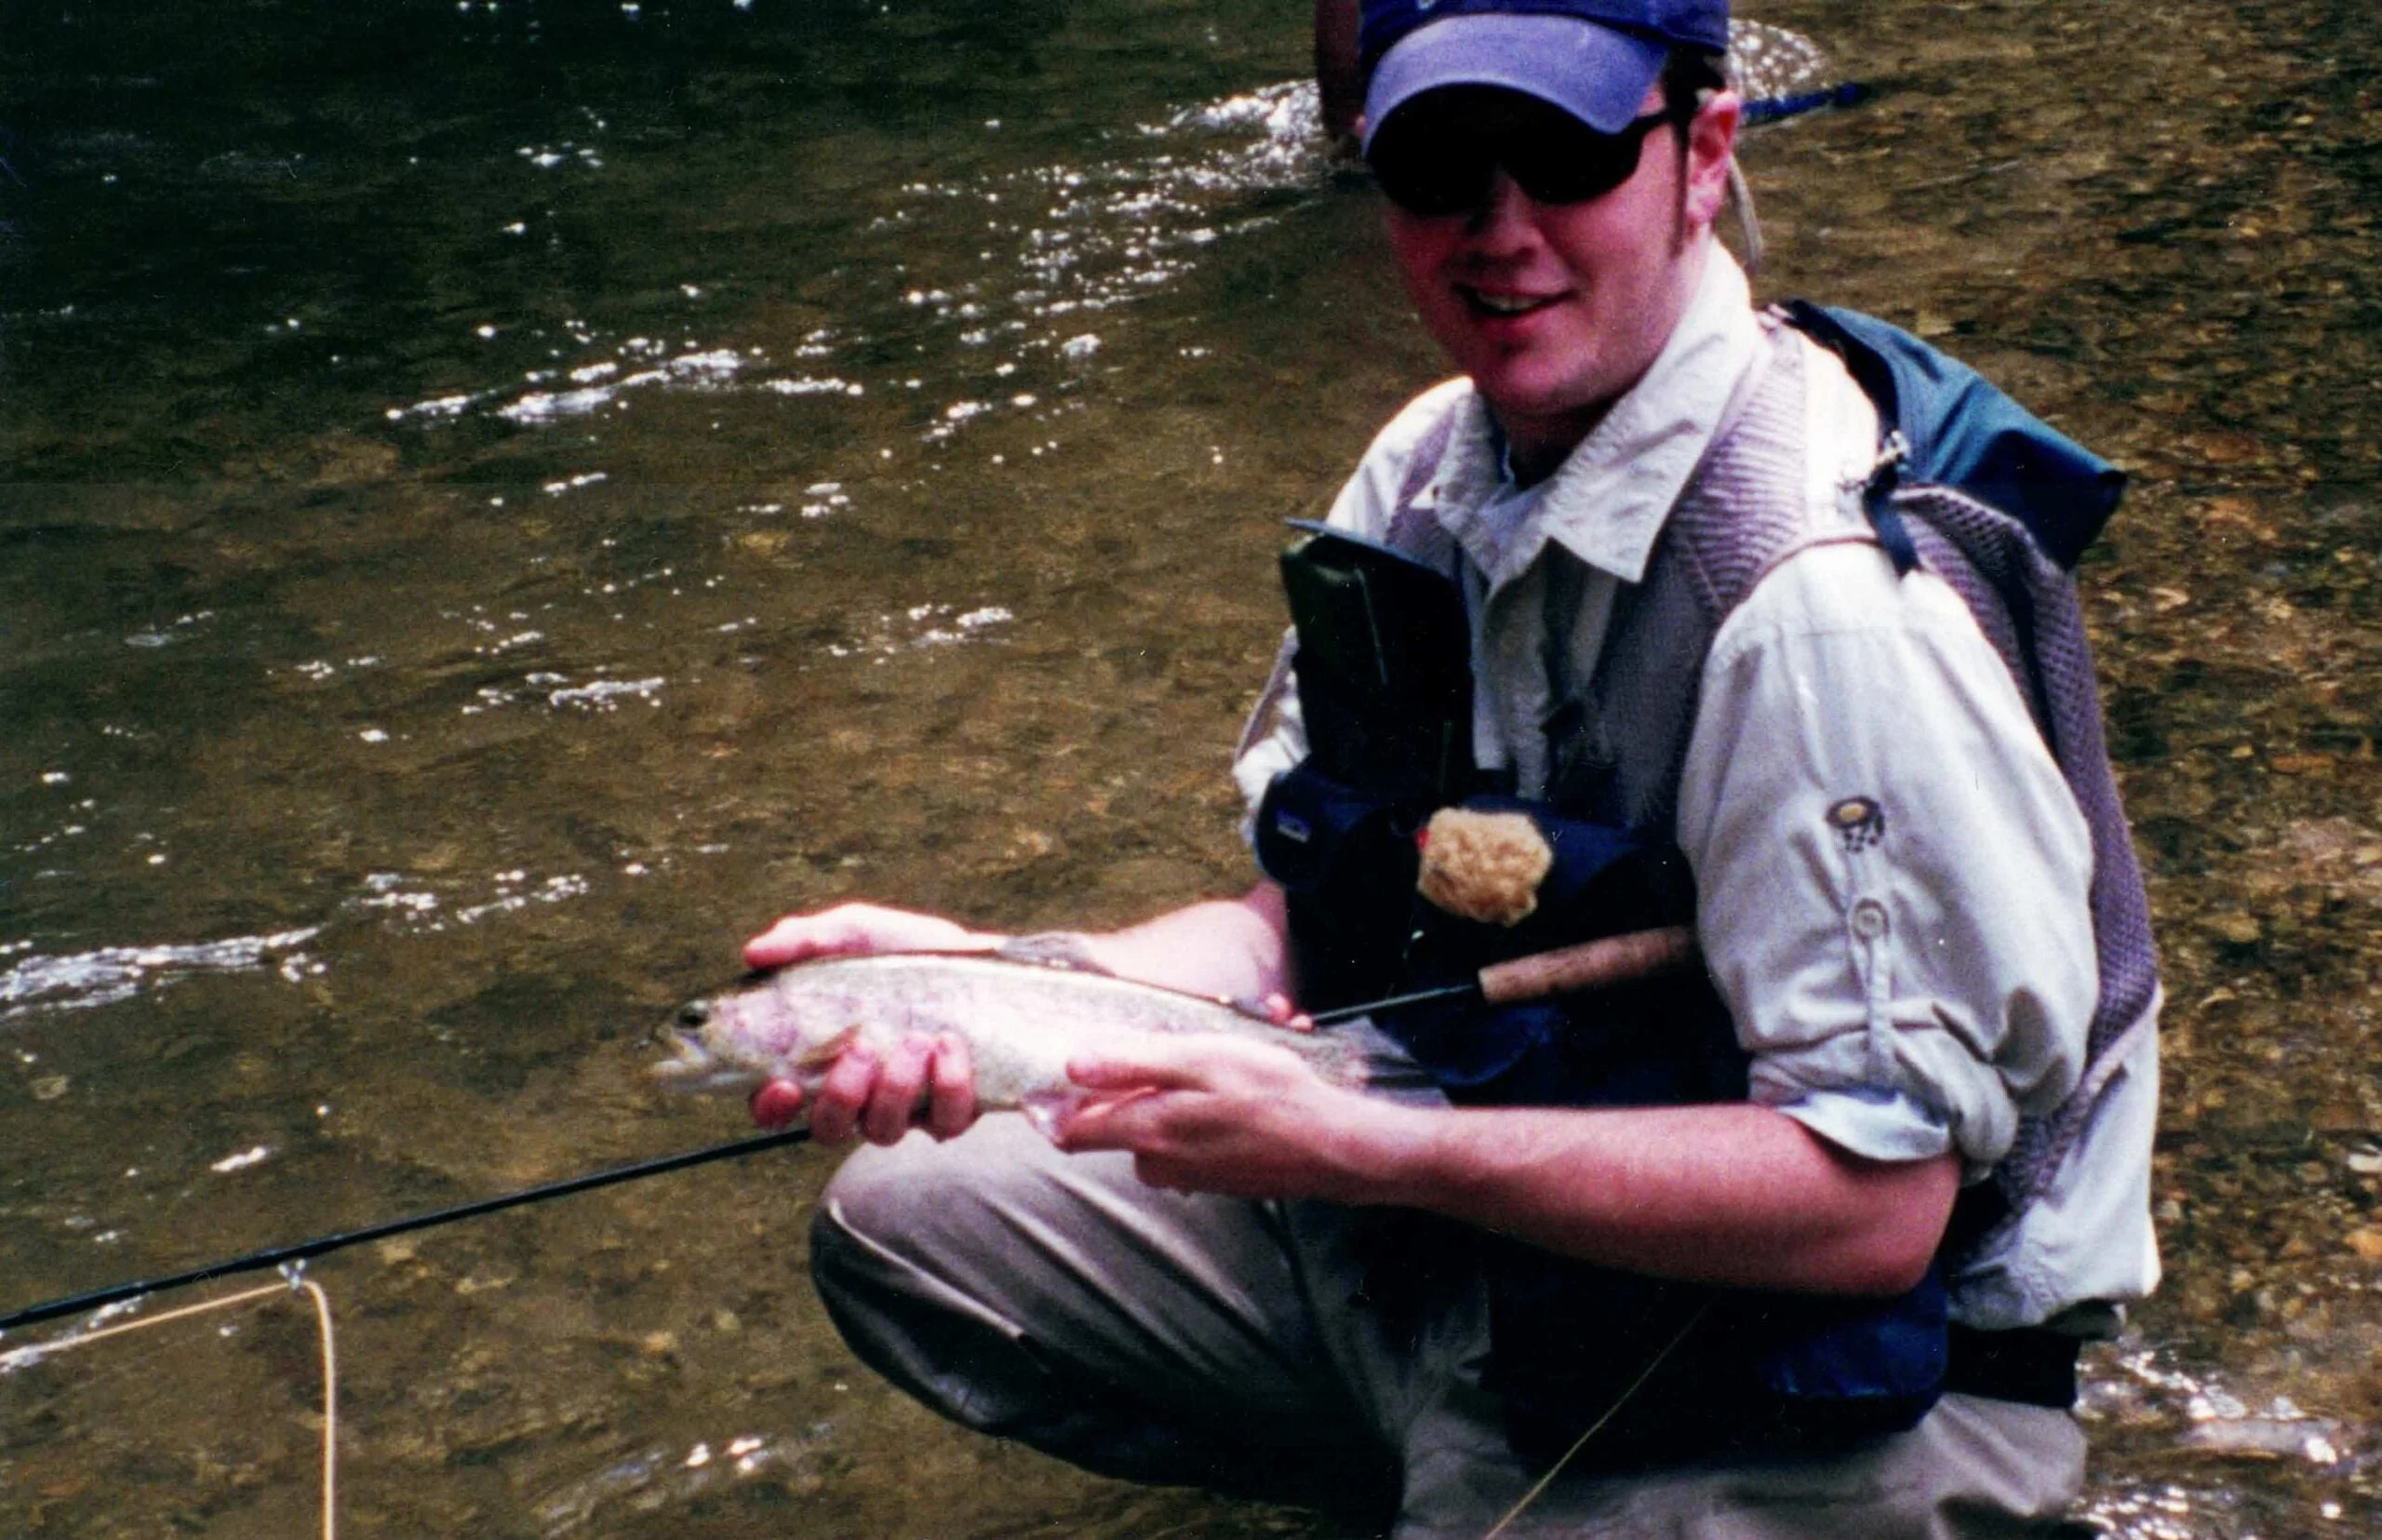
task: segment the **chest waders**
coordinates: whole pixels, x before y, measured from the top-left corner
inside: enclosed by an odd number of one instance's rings
[[[1870,317],[1800,305],[1785,315],[1657,541],[1642,582],[1622,587],[1591,678],[1566,682],[1548,727],[1551,768],[1545,799],[1522,802],[1470,761],[1471,682],[1457,548],[1420,500],[1454,429],[1452,412],[1419,445],[1384,544],[1319,531],[1283,558],[1298,639],[1293,666],[1313,752],[1269,788],[1254,826],[1259,864],[1286,890],[1301,1002],[1313,1010],[1465,978],[1485,964],[1586,938],[1693,919],[1693,881],[1673,838],[1678,792],[1706,652],[1721,623],[1767,571],[1813,543],[1877,543],[1903,572],[1923,564],[1959,592],[2012,673],[2092,830],[2092,902],[2101,984],[2082,1082],[2061,1108],[2027,1121],[1993,1180],[1964,1191],[1934,1266],[1916,1290],[1890,1301],[1687,1285],[1596,1266],[1446,1222],[1383,1219],[1385,1256],[1367,1292],[1386,1310],[1452,1252],[1480,1268],[1492,1300],[1491,1386],[1501,1394],[1514,1447],[1527,1458],[1549,1462],[1621,1397],[1628,1403],[1581,1456],[1582,1469],[1828,1446],[1912,1426],[1947,1386],[2062,1407],[2073,1399],[2073,1345],[2038,1332],[1970,1333],[1948,1324],[1944,1279],[2039,1194],[2081,1130],[2134,1033],[2148,1030],[2157,990],[2146,901],[2106,758],[2081,613],[2068,569],[2114,510],[2123,476],[2041,423],[1965,368]],[[1459,1105],[1644,1106],[1744,1101],[1748,1060],[1708,979],[1693,973],[1623,985],[1584,1000],[1417,1008],[1378,1020]],[[1533,913],[1512,928],[1459,919],[1417,897],[1414,834],[1436,808],[1453,805],[1526,812],[1554,854]],[[1884,442],[1878,473],[1828,518],[1805,502],[1804,349],[1787,324],[1836,350],[1878,408]],[[1695,1323],[1641,1392],[1629,1393],[1649,1355]]]

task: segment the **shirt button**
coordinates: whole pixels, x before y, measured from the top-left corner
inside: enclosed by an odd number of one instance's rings
[[[1884,906],[1876,900],[1865,898],[1856,902],[1850,914],[1851,929],[1855,936],[1865,941],[1874,941],[1884,937],[1890,929],[1889,918]]]

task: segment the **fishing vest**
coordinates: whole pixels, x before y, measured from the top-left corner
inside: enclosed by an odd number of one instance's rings
[[[1591,678],[1571,681],[1550,728],[1550,773],[1544,801],[1469,800],[1529,812],[1557,855],[1541,894],[1586,934],[1693,918],[1693,891],[1674,840],[1679,783],[1712,638],[1764,575],[1802,551],[1828,542],[1880,545],[1903,573],[1923,565],[1959,594],[2010,671],[2091,829],[2100,993],[2079,1087],[2057,1109],[2028,1119],[1989,1183],[1964,1192],[1934,1268],[1912,1293],[1888,1302],[1715,1289],[1608,1270],[1487,1235],[1473,1238],[1492,1296],[1492,1386],[1502,1394],[1517,1451],[1549,1460],[1618,1399],[1632,1404],[1591,1446],[1590,1466],[1830,1444],[1912,1426],[1941,1393],[1947,1358],[1946,1273],[2001,1234],[2050,1182],[2137,1032],[2150,1031],[2157,986],[2146,898],[2108,766],[2080,605],[2066,569],[2111,512],[2123,478],[2024,412],[1965,368],[1867,316],[1803,307],[1765,316],[1766,343],[1653,549],[1641,581],[1620,588]],[[1598,994],[1592,1001],[1417,1011],[1379,1020],[1460,1105],[1650,1105],[1744,1100],[1747,1059],[1711,984],[1699,973]],[[1877,475],[1824,515],[1805,496],[1807,348],[1800,332],[1837,350],[1879,410],[1885,447]],[[1580,938],[1452,921],[1418,905],[1398,976],[1365,980],[1384,991],[1465,977],[1482,963]],[[1455,428],[1452,410],[1418,444],[1385,539],[1392,549],[1454,579],[1462,554],[1422,500]],[[1256,825],[1259,862],[1291,891],[1293,957],[1320,938],[1301,935],[1300,858],[1280,837],[1270,796]],[[1627,1393],[1648,1356],[1677,1336],[1681,1347],[1643,1391]],[[1615,850],[1637,852],[1626,880],[1611,881]]]

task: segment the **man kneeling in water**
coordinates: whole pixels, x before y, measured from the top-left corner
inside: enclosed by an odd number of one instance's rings
[[[2096,883],[2139,892],[2050,754],[2006,663],[1951,585],[1880,547],[1859,496],[1879,461],[1880,414],[1833,351],[1755,312],[1743,272],[1716,240],[1740,111],[1720,76],[1726,0],[1364,0],[1365,141],[1411,300],[1462,376],[1422,395],[1382,431],[1336,500],[1330,522],[1446,573],[1472,634],[1469,782],[1566,841],[1593,827],[1680,859],[1706,972],[1607,999],[1379,1026],[1437,1089],[1401,1099],[1335,1089],[1269,1048],[1199,1042],[1070,1066],[1102,1092],[1046,1144],[1014,1118],[975,1120],[966,1055],[947,1042],[842,1059],[809,1109],[790,1086],[764,1087],[756,1116],[870,1141],[829,1186],[813,1239],[820,1291],[858,1355],[944,1414],[1110,1474],[1286,1498],[1376,1502],[1401,1538],[1481,1535],[1550,1467],[1559,1474],[1513,1532],[1812,1536],[2054,1533],[2081,1485],[2084,1440],[2071,1415],[2075,1347],[2157,1279],[2147,1189],[2156,1087],[2147,934],[2096,932]],[[1365,935],[1344,891],[1258,888],[1060,948],[1115,973],[1220,995],[1358,999],[1398,988],[1406,934]],[[856,905],[784,919],[746,946],[756,967],[839,952],[1004,945],[936,917]],[[1279,669],[1235,770],[1260,819],[1314,767],[1297,682]]]

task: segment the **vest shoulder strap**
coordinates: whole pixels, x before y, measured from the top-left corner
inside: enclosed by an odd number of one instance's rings
[[[2084,1128],[2110,1075],[2139,1030],[2147,1030],[2158,995],[2156,958],[2147,893],[2109,761],[2082,609],[2075,583],[2018,517],[1947,486],[1915,486],[1897,490],[1891,501],[1913,541],[1920,564],[1953,588],[2009,667],[2089,828],[2094,858],[2089,901],[2094,932],[2099,994],[2088,1031],[2086,1061],[2078,1091],[2048,1115],[2023,1119],[2015,1145],[1995,1173],[2014,1212],[2045,1190]]]
[[[1683,561],[1710,630],[1714,632],[1767,575],[1796,554],[1813,545],[1848,542],[1875,543],[1875,535],[1848,507],[1816,511],[1804,491],[1809,453],[1807,344],[1791,329],[1766,315],[1764,355],[1666,522],[1656,559]]]
[[[1593,676],[1559,711],[1562,742],[1552,744],[1551,795],[1587,816],[1626,824],[1651,838],[1672,839],[1679,777],[1698,710],[1704,660],[1720,625],[1768,572],[1813,543],[1873,539],[1858,515],[1844,509],[1816,514],[1806,496],[1808,344],[1774,322],[1766,327],[1762,353],[1655,542],[1642,581],[1621,588]]]

